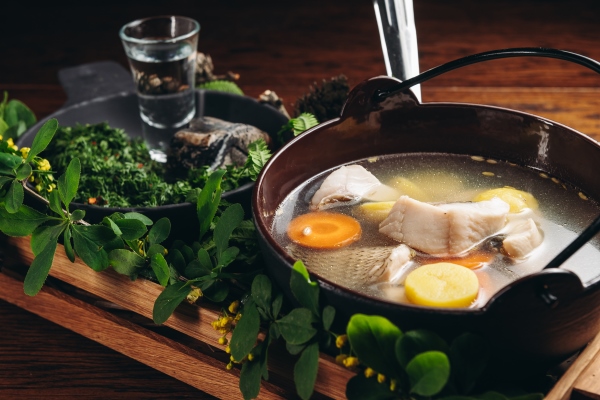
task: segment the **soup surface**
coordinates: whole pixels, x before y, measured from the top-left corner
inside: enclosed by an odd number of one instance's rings
[[[338,167],[315,176],[295,189],[282,203],[276,213],[272,229],[274,238],[293,258],[303,260],[309,271],[329,281],[367,295],[397,302],[456,307],[482,307],[492,295],[507,284],[523,276],[539,271],[575,238],[600,212],[599,205],[570,184],[536,171],[509,163],[475,156],[442,154],[411,153],[365,159],[347,165],[360,165],[377,178],[386,189],[390,188],[394,191],[374,200],[357,197],[348,201],[334,201],[315,214],[319,221],[327,214],[343,214],[358,222],[359,228],[336,216],[312,243],[302,241],[302,234],[313,233],[309,227],[295,234],[291,231],[301,218],[307,219],[315,212],[315,200],[323,183]],[[390,213],[399,196],[406,201],[426,207],[471,207],[475,202],[498,201],[497,196],[509,203],[510,211],[502,223],[505,227],[477,240],[466,250],[461,250],[456,254],[431,250],[426,246],[411,242],[407,247],[405,242],[410,232],[388,235],[382,227],[392,220]],[[406,278],[414,271],[427,264],[448,263],[461,265],[473,272],[480,286],[466,304],[442,303],[431,304],[407,297]],[[600,241],[594,238],[561,266],[576,273],[586,286],[600,279]],[[539,242],[533,243],[533,249],[517,255],[508,247],[509,226],[529,220],[535,232],[539,232]],[[386,269],[393,249],[409,258],[398,267]],[[504,193],[521,193],[527,201],[519,207]],[[414,223],[418,229],[432,224],[428,217],[421,223]],[[342,237],[340,242],[329,232],[332,225]],[[483,227],[490,227],[487,221],[475,221]],[[415,273],[408,284],[417,278]],[[404,243],[405,249],[398,249]]]

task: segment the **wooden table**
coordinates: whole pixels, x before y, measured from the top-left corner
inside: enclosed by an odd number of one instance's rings
[[[33,7],[26,2],[12,2],[8,9],[3,4],[0,28],[0,90],[26,103],[40,119],[61,107],[66,97],[56,78],[59,69],[96,61],[111,60],[127,65],[118,34],[119,28],[131,19],[160,14],[180,14],[196,18],[202,25],[198,50],[212,56],[217,74],[233,71],[242,75],[238,83],[247,95],[255,97],[267,89],[275,90],[290,112],[296,99],[308,91],[310,84],[341,74],[347,75],[351,87],[369,77],[386,74],[372,3],[367,0],[325,1],[307,0],[294,3],[279,1],[228,2],[171,0],[167,2],[104,1],[92,4],[81,2],[63,6],[57,1]],[[187,385],[10,304],[0,300],[0,398],[70,397],[105,398],[137,397],[142,398],[211,397]],[[488,50],[512,47],[539,46],[568,50],[600,60],[598,24],[600,3],[594,0],[554,1],[533,0],[481,2],[474,0],[414,0],[421,72],[460,57]],[[447,101],[496,105],[533,113],[570,126],[600,140],[600,77],[580,66],[552,59],[519,58],[494,61],[467,67],[427,82],[422,88],[424,102]]]

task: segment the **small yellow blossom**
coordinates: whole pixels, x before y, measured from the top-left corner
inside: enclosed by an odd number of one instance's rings
[[[348,368],[355,367],[359,365],[359,361],[357,357],[347,357],[343,362],[344,366]]]
[[[229,312],[234,313],[234,314],[237,313],[240,304],[239,300],[235,300],[230,304],[228,308]]]
[[[39,193],[41,193],[43,188],[41,184],[39,184],[35,186],[36,191]]]
[[[190,304],[194,304],[198,299],[199,298],[203,296],[203,294],[200,288],[194,287],[193,288],[187,296],[186,299]]]
[[[239,313],[235,315],[234,321],[238,322],[236,321],[239,321],[241,319],[242,315],[243,314]]]
[[[228,343],[228,339],[225,337],[221,337],[218,339],[218,343],[221,345],[226,345]]]
[[[254,359],[254,355],[251,353],[249,353],[247,357],[248,361],[252,361]]]
[[[338,355],[337,355],[335,360],[337,364],[342,365],[344,364],[344,360],[348,357],[346,354],[340,354]]]
[[[225,351],[227,354],[230,354],[231,350],[230,346],[226,346]]]
[[[394,379],[393,378],[390,382],[390,391],[396,391],[397,385],[397,381]]]
[[[29,154],[30,148],[28,147],[22,147],[20,150],[21,153],[23,158],[27,158],[28,154]]]
[[[377,373],[377,380],[379,383],[383,383],[387,380],[386,379],[385,375],[379,373],[378,375]]]
[[[3,136],[1,134],[0,137],[0,141],[3,140]]]
[[[53,188],[52,186],[48,186],[47,189],[47,191],[48,193],[52,192]]]
[[[233,364],[231,362],[227,364],[226,367],[227,370],[231,370],[233,368]]]
[[[31,181],[31,183],[35,182],[35,177],[32,175],[30,175],[28,179],[30,183]]]
[[[338,336],[337,337],[335,343],[337,348],[341,348],[340,349],[346,344],[347,340],[347,335],[343,334]]]
[[[48,160],[46,159],[42,159],[38,164],[38,169],[41,171],[49,171],[51,168],[51,166]]]
[[[373,368],[367,367],[364,372],[364,374],[366,378],[370,378],[376,375],[376,372],[372,369]]]

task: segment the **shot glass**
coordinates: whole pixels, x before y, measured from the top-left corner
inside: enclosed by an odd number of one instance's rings
[[[198,37],[200,26],[198,22],[190,18],[179,16],[158,16],[136,20],[124,25],[119,33],[132,73],[138,96],[143,136],[148,146],[153,159],[165,163],[171,139],[175,132],[185,126],[194,116],[196,111],[195,96],[195,72]]]

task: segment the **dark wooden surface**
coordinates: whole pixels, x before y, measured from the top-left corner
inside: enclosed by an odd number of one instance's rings
[[[385,74],[382,52],[372,5],[368,0],[326,1],[306,0],[293,3],[280,1],[185,1],[181,0],[136,2],[107,0],[102,2],[47,2],[35,6],[28,2],[14,2],[2,6],[0,26],[0,91],[27,104],[40,119],[60,108],[66,97],[56,78],[60,69],[94,61],[113,60],[127,66],[117,30],[125,23],[137,18],[161,14],[178,14],[193,17],[202,24],[198,50],[212,56],[217,73],[233,71],[241,75],[239,84],[247,95],[255,97],[267,89],[273,90],[283,98],[289,111],[297,98],[307,92],[310,84],[341,74],[346,75],[352,86],[367,78]],[[113,398],[208,397],[201,392],[93,342],[9,304],[0,301],[0,398]],[[600,14],[600,2],[593,0],[504,0],[482,2],[474,0],[414,0],[421,71],[469,54],[500,48],[531,46],[551,47],[572,51],[600,60],[600,37],[597,24]],[[465,68],[434,79],[423,86],[423,101],[452,101],[496,105],[533,113],[567,125],[600,140],[600,76],[579,66],[552,59],[520,58],[494,61]]]

